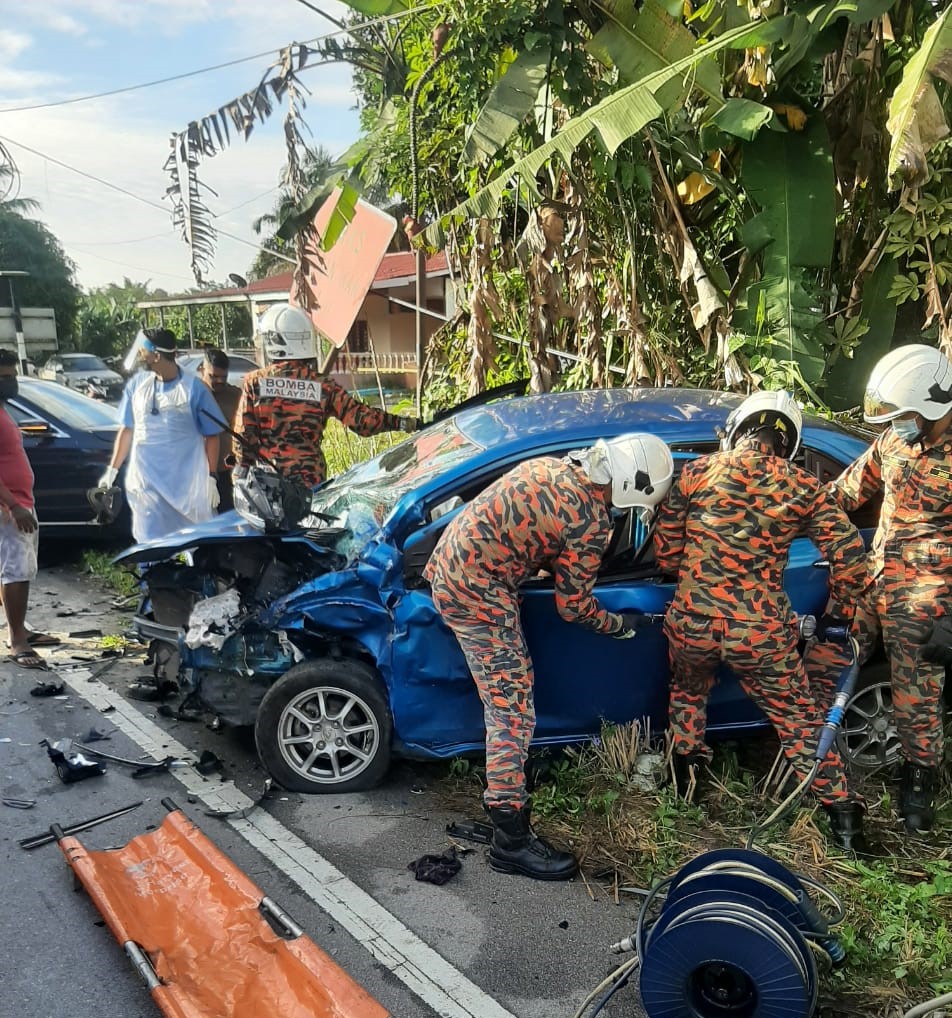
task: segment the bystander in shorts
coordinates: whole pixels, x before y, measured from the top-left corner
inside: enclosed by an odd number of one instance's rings
[[[0,583],[7,584],[32,581],[36,578],[38,569],[37,559],[39,532],[38,527],[29,533],[21,531],[11,517],[5,514],[0,519]]]

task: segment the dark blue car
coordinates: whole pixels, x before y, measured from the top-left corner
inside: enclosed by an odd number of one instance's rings
[[[163,642],[185,690],[227,722],[255,725],[259,754],[272,775],[288,789],[313,792],[355,790],[371,786],[384,776],[392,754],[446,759],[484,745],[483,712],[458,645],[436,612],[421,573],[445,525],[462,506],[512,465],[530,456],[560,456],[603,438],[637,430],[653,432],[669,443],[677,464],[719,447],[718,432],[740,396],[681,388],[574,392],[517,398],[462,411],[322,485],[314,492],[312,528],[278,536],[257,531],[234,513],[124,553],[124,561],[155,562],[148,574],[153,613],[137,621],[142,633]],[[658,623],[631,641],[615,641],[559,619],[549,578],[538,578],[524,585],[523,621],[536,672],[537,745],[557,745],[592,738],[604,723],[648,719],[653,733],[665,728],[668,691],[666,643]],[[651,545],[631,522],[619,526],[602,568],[595,595],[611,611],[663,612],[673,592],[652,562]],[[806,417],[799,462],[819,480],[829,481],[866,448],[866,440],[822,419]],[[785,580],[794,609],[802,614],[822,612],[828,581],[815,547],[805,538],[793,544]],[[715,691],[710,710],[711,733],[737,733],[762,727],[766,722],[728,675]]]
[[[77,538],[82,541],[109,539],[128,540],[131,533],[131,520],[126,509],[112,525],[103,527],[96,523],[86,495],[88,489],[95,487],[110,462],[114,440],[119,424],[116,408],[83,395],[70,388],[53,382],[21,377],[18,381],[19,394],[6,404],[6,409],[19,427],[27,455],[34,473],[34,496],[42,537]]]

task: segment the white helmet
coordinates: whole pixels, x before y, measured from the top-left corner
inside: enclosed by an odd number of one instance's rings
[[[733,448],[737,441],[748,433],[768,428],[781,440],[783,448],[780,454],[793,460],[799,448],[802,430],[802,412],[790,393],[780,390],[757,392],[748,397],[728,416],[722,448],[726,450]]]
[[[640,508],[652,509],[662,501],[670,489],[673,476],[673,458],[667,444],[661,439],[648,433],[633,433],[606,440],[599,440],[579,458],[593,482],[603,484],[611,483],[611,502],[614,507],[620,509]]]
[[[269,363],[275,361],[308,359],[316,357],[317,349],[315,333],[311,320],[305,311],[287,304],[277,304],[268,308],[259,318],[255,342],[262,348]]]
[[[911,344],[896,348],[879,360],[871,373],[864,399],[864,419],[870,423],[885,423],[911,411],[920,415],[927,421],[935,421],[945,416],[952,408],[952,364],[940,350],[923,344]]]

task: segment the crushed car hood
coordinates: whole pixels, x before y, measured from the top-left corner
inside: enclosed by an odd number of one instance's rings
[[[114,562],[128,564],[163,561],[196,546],[260,539],[288,541],[293,539],[308,540],[318,545],[342,533],[339,528],[327,528],[315,531],[302,529],[274,534],[266,533],[247,522],[237,512],[231,511],[204,523],[180,529],[164,537],[134,545],[115,557]]]

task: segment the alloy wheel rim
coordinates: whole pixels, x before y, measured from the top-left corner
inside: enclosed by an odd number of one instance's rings
[[[871,685],[855,694],[845,707],[843,724],[838,739],[838,747],[842,755],[850,765],[870,771],[893,766],[898,761],[900,754],[900,744],[893,714],[891,688],[887,681]]]
[[[380,744],[380,726],[372,710],[364,699],[350,691],[338,687],[322,686],[308,689],[294,697],[283,709],[278,723],[278,747],[283,759],[292,770],[309,781],[321,784],[337,784],[358,776],[372,763]]]

